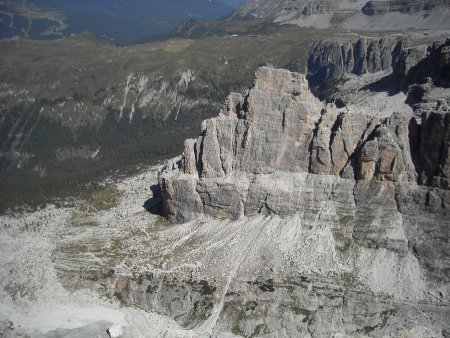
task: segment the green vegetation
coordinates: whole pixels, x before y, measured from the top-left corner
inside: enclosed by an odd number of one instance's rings
[[[70,255],[76,254],[95,253],[101,251],[104,244],[105,243],[99,242],[101,241],[94,240],[94,241],[87,243],[75,243],[65,244],[64,246],[60,246],[57,250],[66,254],[72,254]]]
[[[74,227],[78,227],[87,226],[91,227],[99,225],[98,224],[98,223],[95,219],[95,218],[88,214],[83,213],[79,212],[74,212],[68,221],[69,226]]]
[[[338,33],[332,31],[273,25],[266,22],[242,20],[231,24],[226,22],[208,23],[208,29],[196,28],[198,34],[184,32],[182,37],[136,45],[120,47],[90,34],[84,34],[56,41],[0,40],[0,71],[0,188],[2,192],[0,199],[0,212],[19,204],[26,203],[33,207],[47,202],[50,197],[79,196],[85,193],[85,183],[112,172],[131,172],[139,164],[153,164],[181,153],[184,139],[194,137],[199,133],[201,121],[218,114],[221,104],[231,91],[243,92],[252,84],[255,70],[264,64],[304,71],[309,46],[313,40]],[[156,96],[150,105],[132,104],[138,99],[141,76],[147,79],[146,89]],[[188,69],[193,72],[196,79],[187,86],[178,86],[181,74]],[[134,79],[125,99],[124,88],[131,75]]]
[[[108,186],[103,188],[103,189],[99,191],[94,193],[87,201],[85,208],[92,208],[96,211],[107,210],[117,206],[120,200],[122,193],[116,186]]]
[[[142,285],[143,281],[144,281],[145,277],[142,273],[140,273],[137,271],[133,270],[131,273],[131,280],[135,282],[140,285]]]
[[[173,226],[173,224],[169,222],[166,218],[159,215],[156,215],[155,219],[152,226],[147,229],[147,232],[157,232],[162,230],[170,226]]]
[[[84,242],[70,242],[58,247],[57,251],[73,255],[83,255],[87,253],[92,254],[101,259],[108,258],[119,258],[122,260],[136,258],[139,254],[137,250],[129,245],[135,240],[147,240],[147,235],[161,231],[171,225],[167,220],[160,216],[157,216],[153,224],[143,231],[139,230],[130,231],[125,234],[105,240],[94,239]],[[78,210],[72,214],[68,221],[69,225],[73,227],[93,227],[99,225],[94,216],[97,211],[112,207],[116,204],[121,193],[115,186],[107,187],[87,197],[86,201],[82,202]],[[215,292],[215,288],[210,288],[206,281],[201,281],[195,286],[204,294]],[[139,283],[143,281],[144,276],[133,270],[132,275],[133,279]]]
[[[113,239],[110,243],[106,241],[93,240],[89,242],[85,242],[81,243],[77,242],[65,244],[57,248],[57,251],[67,254],[72,255],[83,255],[87,253],[92,254],[99,258],[115,258],[126,259],[135,258],[137,254],[134,252],[129,252],[124,244],[124,239],[116,238],[118,239]]]

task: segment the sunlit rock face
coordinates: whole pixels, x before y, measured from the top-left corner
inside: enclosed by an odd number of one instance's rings
[[[315,194],[326,193],[334,199],[353,200],[353,194],[341,196],[343,191],[353,191],[356,185],[370,183],[377,186],[400,188],[417,184],[420,169],[430,178],[437,175],[442,181],[447,179],[449,173],[446,169],[448,142],[448,113],[436,112],[423,112],[419,124],[411,111],[393,111],[388,115],[372,111],[357,111],[322,103],[311,94],[307,81],[302,74],[264,67],[257,70],[254,88],[250,89],[246,95],[232,94],[228,97],[226,106],[218,117],[203,121],[201,135],[195,140],[186,140],[184,154],[176,170],[166,170],[161,177],[166,215],[173,221],[187,221],[203,215],[234,218],[259,213],[292,214],[300,210],[306,196],[301,189],[308,185],[312,185]],[[301,183],[295,174],[308,174],[305,183]],[[437,193],[446,197],[446,189]],[[369,188],[367,195],[373,194]],[[444,204],[449,202],[444,198]]]
[[[400,310],[398,304],[408,300],[422,301],[430,307],[426,313],[437,318],[448,311],[450,258],[448,242],[450,228],[449,157],[450,114],[441,96],[447,92],[445,74],[432,67],[446,67],[446,47],[433,45],[424,57],[410,62],[408,75],[398,70],[402,64],[393,64],[393,74],[384,69],[374,78],[388,77],[384,81],[398,91],[382,94],[367,87],[364,91],[347,92],[342,107],[320,101],[312,95],[304,75],[267,67],[259,68],[254,85],[246,94],[231,94],[218,117],[203,122],[200,137],[186,141],[183,155],[166,166],[159,179],[162,190],[164,215],[173,222],[201,221],[196,239],[210,244],[199,244],[204,256],[197,258],[202,266],[209,266],[209,259],[224,267],[232,261],[239,262],[230,283],[225,283],[225,295],[215,321],[224,328],[232,328],[236,320],[241,331],[248,335],[263,326],[265,333],[276,332],[275,322],[283,321],[279,328],[294,335],[320,337],[336,332],[359,333],[365,331],[378,337],[404,326],[399,322],[411,309]],[[425,87],[423,100],[410,105],[411,89],[422,85],[418,64],[428,64],[436,86]],[[400,50],[396,62],[401,63],[411,55],[421,55],[422,45],[415,50]],[[295,325],[295,309],[299,303],[303,325]],[[370,302],[376,314],[371,320],[363,302]],[[279,311],[284,306],[293,317],[289,320]],[[444,305],[439,316],[435,310],[436,302]],[[409,326],[413,337],[418,335],[413,324]],[[224,231],[234,233],[229,237],[221,237]],[[225,252],[241,252],[230,258]],[[444,335],[446,328],[439,327],[436,331]],[[241,311],[243,317],[238,321],[234,316]],[[323,309],[333,307],[333,314]],[[254,303],[245,303],[242,296]],[[388,307],[387,299],[394,300]]]

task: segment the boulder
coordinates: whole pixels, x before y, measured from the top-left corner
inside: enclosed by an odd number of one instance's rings
[[[117,324],[115,324],[113,325],[107,329],[107,333],[109,334],[110,338],[118,338],[122,336],[123,332],[123,330],[121,326]]]

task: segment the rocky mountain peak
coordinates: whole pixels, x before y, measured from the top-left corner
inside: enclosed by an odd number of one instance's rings
[[[274,69],[270,67],[261,67],[256,71],[255,76],[256,77],[254,86],[256,90],[269,91],[273,91],[283,93],[291,94],[295,96],[300,94],[309,92],[308,83],[304,75],[297,73],[290,72],[286,70],[280,69]]]
[[[186,173],[198,172],[199,177],[222,177],[236,172],[255,173],[264,173],[279,169],[294,171],[301,169],[307,170],[309,154],[304,150],[310,140],[309,134],[320,115],[323,107],[319,100],[313,96],[309,89],[307,80],[304,75],[290,72],[286,70],[263,67],[257,71],[254,87],[244,96],[234,93],[228,97],[226,107],[220,116],[203,122],[201,136],[196,140],[188,140],[185,144],[184,160]],[[285,150],[280,153],[280,148]]]
[[[306,77],[302,74],[269,67],[263,67],[256,71],[254,86],[244,95],[234,93],[229,96],[223,109],[218,117],[203,121],[199,138],[185,141],[184,153],[177,166],[168,168],[160,176],[166,215],[172,220],[183,221],[203,216],[230,217],[260,213],[291,214],[298,210],[301,197],[294,188],[298,183],[298,175],[308,175],[306,182],[321,184],[327,179],[351,187],[372,182],[384,186],[427,184],[441,190],[444,206],[449,203],[447,190],[450,173],[446,170],[448,161],[449,111],[435,111],[430,104],[419,111],[394,105],[383,111],[376,106],[368,110],[363,100],[359,105],[338,108],[332,103],[320,102],[310,91]],[[426,62],[421,58],[413,58],[420,63]],[[410,55],[408,49],[400,55]],[[432,52],[428,57],[435,57]],[[418,67],[411,66],[412,71]]]
[[[390,300],[423,300],[429,305],[438,302],[448,307],[450,259],[448,244],[450,211],[450,112],[448,108],[448,86],[444,74],[436,75],[436,69],[447,64],[446,43],[439,42],[429,47],[416,46],[402,47],[383,61],[387,69],[368,68],[358,77],[351,66],[341,72],[352,72],[338,89],[335,99],[344,94],[340,105],[320,101],[310,92],[305,75],[264,66],[257,71],[254,86],[244,94],[230,94],[220,115],[204,121],[199,138],[186,141],[183,155],[168,164],[159,176],[164,214],[169,220],[178,222],[193,221],[178,226],[196,227],[213,222],[221,222],[208,237],[224,234],[221,244],[212,241],[205,245],[189,242],[202,256],[210,249],[213,253],[211,260],[216,266],[217,248],[227,244],[226,257],[237,248],[236,242],[247,236],[233,236],[228,231],[233,226],[265,240],[255,251],[245,251],[245,257],[249,257],[249,276],[273,274],[274,280],[285,274],[297,275],[300,271],[296,265],[290,273],[287,263],[279,270],[252,270],[259,259],[263,267],[271,260],[279,262],[279,258],[267,258],[288,242],[299,248],[288,252],[289,257],[304,262],[311,258],[314,266],[323,269],[321,258],[342,260],[339,266],[346,266],[357,278],[363,290],[355,299],[371,294],[390,295]],[[375,60],[379,53],[358,45],[377,45],[376,41],[352,43],[332,60],[342,61],[342,55],[353,55],[353,61],[359,62],[368,49]],[[284,227],[270,226],[259,232],[250,225],[279,220]],[[399,42],[379,41],[379,50],[392,51]],[[396,71],[405,59],[408,65],[406,73]],[[420,87],[422,95],[411,102],[412,93]],[[314,298],[307,287],[307,294],[300,302]],[[389,318],[404,319],[404,313],[400,312]],[[389,326],[381,323],[377,326],[387,331]],[[184,234],[176,239],[183,241],[190,236]],[[310,336],[329,336],[316,332]],[[340,88],[349,89],[344,93],[338,93]],[[427,73],[431,80],[422,81]],[[348,285],[340,280],[335,285]],[[317,327],[326,327],[323,320]],[[386,303],[379,308],[386,311]],[[304,336],[299,333],[286,336]],[[295,303],[300,300],[295,293]]]

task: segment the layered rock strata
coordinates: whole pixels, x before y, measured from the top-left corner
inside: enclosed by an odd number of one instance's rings
[[[442,7],[444,8],[449,5],[448,0],[429,0],[421,1],[393,0],[386,1],[368,1],[362,9],[362,12],[367,15],[381,15],[394,12],[407,13],[409,14],[417,12],[425,11],[429,11],[437,7]]]
[[[353,192],[356,185],[375,185],[386,189],[417,184],[419,171],[425,171],[429,182],[438,179],[449,182],[448,157],[449,113],[435,112],[423,113],[419,125],[412,114],[404,112],[393,112],[390,116],[379,117],[376,111],[360,113],[337,108],[332,104],[324,105],[313,96],[303,75],[265,67],[257,70],[255,85],[245,96],[234,94],[229,96],[225,110],[216,118],[204,121],[201,133],[197,140],[186,140],[183,158],[178,164],[179,169],[164,171],[161,178],[165,214],[173,221],[186,221],[205,215],[216,217],[236,217],[261,213],[285,215],[294,213],[300,209],[306,194],[301,190],[309,185],[320,187],[317,191],[326,191],[328,199],[348,191]],[[442,197],[442,207],[449,203],[447,184],[440,184],[435,188],[444,187],[436,194]]]
[[[397,91],[402,90],[407,91],[406,87],[414,82],[427,83],[426,78],[436,79],[448,75],[449,44],[445,34],[413,34],[407,35],[392,35],[352,38],[328,39],[315,41],[311,46],[309,53],[307,78],[314,92],[318,94],[327,89],[327,86],[334,88],[339,81],[355,75],[373,74],[383,71],[388,74],[392,72],[391,88],[383,88],[387,91]],[[436,83],[440,87],[446,87],[446,84]],[[394,84],[398,86],[394,88]]]
[[[420,273],[430,293],[425,299],[448,303],[449,293],[450,252],[448,247],[450,217],[449,158],[450,112],[443,110],[425,110],[418,119],[413,109],[384,111],[341,108],[321,102],[310,93],[307,81],[302,74],[264,67],[257,70],[255,84],[245,95],[232,94],[228,97],[225,108],[217,118],[204,121],[200,136],[195,140],[186,140],[183,156],[165,169],[160,176],[164,213],[170,220],[179,222],[197,219],[250,217],[256,214],[299,217],[297,226],[303,228],[311,215],[318,215],[317,223],[328,224],[335,238],[335,246],[342,249],[349,245],[376,252],[388,252],[403,260],[413,259],[416,273]],[[419,294],[422,285],[402,285],[402,292]],[[381,292],[390,292],[391,286],[379,285],[374,288]],[[393,263],[387,258],[386,264]],[[369,269],[368,274],[376,273]]]
[[[344,39],[340,40],[333,39],[316,41],[311,47],[308,60],[308,79],[312,87],[318,86],[329,80],[334,80],[345,74],[349,74],[362,75],[368,73],[374,73],[385,70],[390,71],[398,63],[402,47],[405,43],[405,37],[393,37],[371,38],[362,37],[355,40]]]
[[[268,19],[277,22],[293,24],[305,27],[315,27],[319,28],[340,27],[347,29],[376,31],[408,29],[449,29],[448,19],[449,13],[449,0],[382,0],[374,1],[356,0],[352,1],[320,0],[247,0],[229,17],[232,19],[249,18]]]

